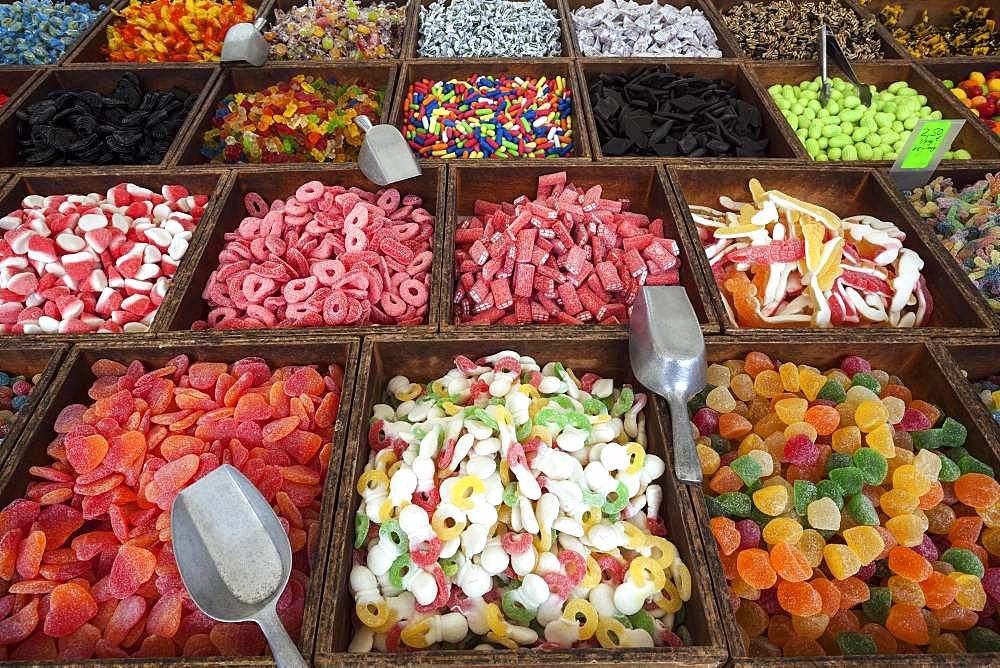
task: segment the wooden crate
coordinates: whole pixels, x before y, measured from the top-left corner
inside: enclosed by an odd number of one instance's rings
[[[107,36],[107,28],[121,20],[110,11],[106,16],[99,20],[87,37],[79,42],[76,48],[72,49],[65,61],[66,65],[70,66],[103,63],[109,63],[107,56],[104,52],[108,45]],[[257,9],[257,16],[266,16],[274,0],[245,0],[247,4]],[[108,3],[118,10],[122,10],[129,5],[130,0],[113,0]],[[187,68],[193,65],[217,66],[217,63],[210,61],[202,61],[198,63],[174,63]],[[144,67],[160,65],[162,63],[133,63],[137,67]]]
[[[42,343],[35,345],[25,346],[16,340],[9,339],[0,342],[0,370],[12,375],[24,375],[29,379],[36,374],[40,374],[39,380],[32,389],[28,403],[17,413],[0,447],[0,464],[4,461],[16,442],[34,411],[49,388],[50,384],[57,372],[69,346],[56,343]]]
[[[950,95],[954,95],[941,83],[945,79],[951,79],[956,85],[967,78],[972,71],[981,71],[985,74],[992,70],[1000,69],[1000,55],[990,57],[953,58],[941,59],[921,59],[917,64],[926,71],[933,83]],[[969,124],[981,125],[994,145],[1000,146],[1000,137],[970,112],[959,100],[957,105],[965,112],[965,118]]]
[[[965,108],[949,93],[933,82],[926,72],[911,62],[854,63],[853,67],[860,81],[864,84],[875,85],[880,91],[895,81],[904,81],[927,98],[927,104],[931,109],[941,111],[945,118],[961,118],[967,115]],[[765,89],[764,97],[772,113],[776,114],[780,122],[787,124],[770,95],[766,89],[775,84],[786,84],[795,85],[820,75],[818,64],[758,64],[749,66],[750,72],[761,89]],[[953,150],[963,149],[969,152],[973,159],[997,159],[998,149],[981,125],[967,123],[961,130],[952,145]],[[851,165],[876,166],[889,166],[894,161],[865,161],[859,160],[845,163]],[[842,76],[841,71],[830,63],[830,76]],[[941,162],[945,165],[952,163],[961,165],[962,160],[950,160]],[[835,160],[826,164],[836,164]]]
[[[173,154],[180,145],[181,140],[205,99],[209,88],[216,79],[217,71],[210,67],[165,66],[144,68],[107,64],[101,67],[85,68],[51,68],[31,83],[13,104],[4,105],[0,114],[0,167],[15,169],[20,172],[44,174],[55,173],[66,175],[88,170],[104,170],[125,167],[145,167],[151,170],[155,165],[64,167],[27,167],[20,162],[17,145],[17,121],[16,114],[20,109],[44,99],[52,92],[65,89],[96,91],[107,95],[113,91],[117,82],[125,72],[133,71],[148,91],[163,91],[178,87],[195,96],[195,101],[184,124],[173,139],[171,145],[160,164],[169,166]]]
[[[362,83],[384,91],[381,119],[370,119],[374,122],[385,122],[392,102],[397,67],[390,61],[373,61],[361,64],[353,63],[348,64],[296,61],[280,62],[276,61],[259,68],[248,66],[225,67],[212,89],[206,94],[206,101],[194,117],[180,141],[180,147],[169,164],[231,168],[251,166],[244,163],[232,165],[210,162],[201,152],[205,132],[211,129],[213,117],[221,102],[226,96],[239,92],[255,92],[288,80],[297,75],[302,74],[325,78],[333,78],[338,82]]]
[[[989,18],[996,20],[1000,19],[1000,3],[995,0],[922,0],[918,3],[912,2],[905,2],[899,3],[894,0],[851,0],[862,13],[872,14],[877,17],[882,8],[891,4],[902,4],[903,12],[898,25],[905,28],[909,28],[919,21],[925,10],[931,23],[937,25],[951,25],[951,10],[961,5],[974,9],[979,7],[986,6],[990,7]],[[892,42],[900,52],[908,59],[915,58],[892,35],[892,31],[880,22],[879,31],[883,39]],[[915,59],[919,62],[925,62],[925,59]]]
[[[107,358],[127,364],[134,360],[142,361],[148,367],[157,368],[179,354],[187,354],[192,361],[224,361],[230,363],[249,356],[261,357],[272,366],[336,363],[344,367],[345,377],[342,398],[334,428],[333,447],[323,494],[318,537],[309,562],[314,565],[307,593],[299,647],[308,661],[315,639],[328,550],[331,536],[332,516],[336,509],[336,493],[356,376],[359,342],[357,338],[332,336],[305,341],[290,337],[272,336],[265,340],[258,338],[235,339],[223,342],[200,337],[181,337],[177,336],[136,345],[130,341],[79,344],[70,351],[0,471],[0,505],[5,506],[24,493],[30,467],[47,465],[52,461],[45,451],[54,434],[53,425],[62,408],[71,403],[93,403],[86,394],[94,379],[89,366],[98,359]],[[183,666],[274,666],[271,657],[239,658],[208,657],[184,659]],[[91,660],[88,665],[122,665],[112,660]],[[162,659],[144,665],[162,665],[177,661]]]
[[[99,8],[102,4],[108,9],[85,29],[81,33],[75,43],[68,45],[61,57],[54,62],[40,67],[53,67],[65,64],[75,51],[92,36],[94,32],[100,29],[110,14],[109,10],[127,4],[128,0],[77,0],[84,4],[88,5],[92,8]],[[0,0],[0,4],[12,4],[17,0]],[[2,65],[0,70],[4,70],[10,67],[22,67],[20,66],[10,66]]]
[[[740,58],[742,54],[737,44],[732,41],[732,35],[725,28],[721,16],[717,14],[710,4],[710,0],[656,0],[657,4],[664,5],[668,4],[680,9],[687,7],[702,11],[714,30],[716,35],[719,48],[722,52],[722,58]],[[562,0],[567,26],[570,36],[574,56],[581,59],[586,57],[580,47],[578,34],[572,19],[572,13],[581,7],[586,7],[590,8],[601,4],[603,0]],[[715,59],[692,59],[710,62]],[[598,56],[592,58],[604,58]]]
[[[209,234],[230,176],[227,171],[139,168],[129,168],[104,171],[91,171],[77,176],[47,175],[34,172],[16,177],[0,191],[0,209],[4,214],[18,209],[23,198],[31,194],[50,195],[73,193],[103,193],[121,182],[133,182],[157,191],[165,184],[183,184],[193,193],[209,195],[210,200],[189,244],[189,249],[182,260],[150,329],[151,332],[164,331],[175,307],[174,293],[180,293],[195,269],[197,250]],[[35,335],[0,335],[0,340],[18,341],[25,346],[45,341],[63,341],[78,342],[86,340],[108,341],[123,337],[132,340],[135,335],[95,334],[65,335],[59,334],[39,334]]]
[[[556,11],[560,34],[560,53],[554,57],[566,58],[574,55],[570,30],[566,17],[563,13],[563,3],[559,0],[543,0],[547,7]],[[434,0],[412,0],[415,7],[413,18],[413,29],[410,34],[411,39],[405,52],[405,60],[421,62],[425,59],[419,55],[418,51],[421,34],[420,17],[421,9],[430,6]],[[467,61],[473,63],[492,60],[488,58],[471,58],[463,57],[451,59],[442,57],[436,60],[453,61]],[[532,60],[544,63],[549,57]]]
[[[968,427],[968,440],[965,446],[972,455],[995,467],[1000,467],[1000,446],[996,440],[983,432],[967,401],[952,390],[948,365],[933,347],[919,339],[884,339],[875,347],[868,342],[836,336],[826,336],[792,342],[744,337],[718,337],[707,341],[708,363],[744,358],[751,351],[763,352],[773,359],[816,366],[822,370],[836,366],[847,355],[858,355],[867,358],[873,366],[899,376],[913,392],[915,399],[920,398],[939,406],[945,413]],[[802,657],[776,658],[750,657],[735,616],[728,585],[713,535],[709,527],[709,516],[702,490],[691,485],[690,490],[697,523],[703,536],[708,576],[714,586],[731,657],[730,666],[745,668],[764,666],[801,666],[820,667],[913,665],[922,667],[954,664],[969,665],[998,665],[1000,653],[968,654],[959,656],[911,655],[806,658]]]
[[[42,74],[43,69],[38,67],[2,66],[0,70],[0,91],[4,91],[8,96],[8,101],[0,107],[0,114],[9,105],[16,104],[20,96],[29,88],[29,84]]]
[[[650,665],[655,664],[701,666],[720,665],[725,658],[720,628],[706,572],[698,566],[705,562],[686,491],[680,488],[674,478],[665,420],[665,404],[658,398],[646,405],[647,449],[666,461],[666,472],[658,481],[663,487],[662,519],[684,562],[691,568],[694,592],[686,607],[686,622],[697,645],[683,648],[627,649],[610,651],[601,649],[546,651],[432,651],[407,654],[405,658],[391,654],[349,654],[346,650],[352,634],[354,600],[348,586],[353,550],[353,518],[359,502],[354,487],[368,460],[367,434],[372,405],[380,402],[389,378],[400,373],[416,381],[427,382],[452,368],[454,357],[462,353],[472,358],[511,348],[540,360],[565,362],[581,374],[586,369],[623,382],[633,379],[628,365],[628,339],[618,335],[589,335],[565,339],[489,334],[447,337],[369,337],[365,340],[359,371],[358,389],[338,495],[338,510],[333,533],[341,542],[332,546],[318,632],[316,664],[320,666],[339,665],[429,665],[478,666],[561,664],[567,665],[604,664]]]
[[[218,267],[217,256],[226,244],[225,235],[234,232],[246,215],[243,202],[246,194],[257,191],[269,202],[291,196],[299,186],[311,180],[319,180],[326,184],[370,189],[374,187],[357,169],[347,165],[291,166],[285,168],[260,168],[239,170],[219,203],[218,218],[197,249],[192,249],[195,255],[190,264],[192,271],[185,275],[185,281],[174,293],[177,303],[172,305],[170,317],[165,323],[165,329],[173,331],[189,330],[195,321],[206,319],[209,309],[202,292],[212,272]],[[441,252],[445,226],[445,167],[423,164],[423,175],[395,185],[401,192],[417,194],[424,200],[423,206],[435,215],[435,231],[431,241],[434,258],[427,324],[415,326],[320,327],[294,331],[319,332],[325,334],[343,334],[402,333],[407,331],[436,332],[441,318],[440,312],[442,297],[437,291],[443,291]],[[265,335],[265,330],[212,331],[206,336],[219,337]]]
[[[441,255],[442,301],[440,308],[442,332],[453,335],[465,332],[502,332],[516,337],[537,335],[547,336],[564,327],[559,325],[478,326],[455,323],[453,298],[457,277],[454,264],[455,232],[459,223],[472,215],[476,199],[510,202],[522,193],[533,199],[537,189],[538,176],[559,171],[567,172],[567,180],[581,187],[603,184],[605,198],[628,198],[631,203],[630,209],[664,221],[664,235],[677,241],[681,251],[680,279],[698,316],[703,332],[718,332],[720,327],[711,303],[713,286],[705,283],[699,272],[699,254],[703,254],[688,236],[683,222],[678,219],[670,204],[669,187],[665,185],[663,171],[652,162],[648,161],[644,164],[624,165],[547,165],[515,166],[486,162],[476,165],[452,165],[449,172],[449,196],[447,220]],[[609,325],[584,324],[571,326],[573,333],[609,332],[627,333],[627,325]]]
[[[768,93],[755,87],[748,77],[746,69],[735,60],[699,59],[674,60],[635,58],[589,58],[578,61],[578,78],[587,95],[581,95],[591,146],[595,159],[609,163],[631,163],[637,160],[656,160],[668,164],[710,163],[719,164],[724,162],[747,163],[758,163],[762,158],[671,158],[620,156],[605,156],[602,149],[602,143],[590,96],[590,88],[603,74],[616,75],[633,73],[643,69],[652,69],[703,78],[717,79],[735,84],[738,98],[756,107],[761,114],[764,136],[770,140],[766,153],[766,159],[809,160],[802,144],[786,122],[773,116],[764,100]]]
[[[989,305],[968,278],[966,273],[958,261],[944,246],[932,226],[925,222],[910,205],[902,207],[904,211],[912,221],[912,225],[925,239],[928,246],[939,247],[944,252],[939,254],[954,267],[956,273],[965,279],[965,283],[969,288],[972,298],[980,304],[980,310],[986,313],[995,328],[1000,330],[1000,313],[993,311]],[[984,161],[973,161],[975,166],[970,165],[964,166],[953,165],[939,168],[934,174],[935,178],[939,176],[951,178],[959,190],[985,178],[986,173],[996,173],[998,169],[996,163]],[[896,187],[891,178],[886,177],[886,181]],[[906,202],[907,198],[900,193],[902,201]]]
[[[547,159],[515,159],[519,164],[557,161],[561,164],[568,160],[575,158],[590,160],[591,152],[586,129],[587,125],[580,104],[582,89],[577,77],[573,61],[567,58],[546,59],[418,59],[404,62],[401,68],[392,111],[388,122],[398,128],[402,128],[406,102],[410,86],[414,82],[422,79],[439,80],[461,79],[476,75],[539,77],[552,78],[562,76],[571,94],[573,105],[572,109],[573,149],[567,156]],[[493,162],[497,160],[457,158],[451,162]]]
[[[1000,374],[1000,338],[959,341],[948,341],[939,343],[948,373],[948,380],[965,403],[976,407],[969,410],[985,432],[993,433],[995,439],[1000,440],[1000,425],[992,417],[988,409],[972,389],[970,383],[981,380],[989,376]]]
[[[917,330],[880,327],[845,328],[837,331],[849,331],[884,339],[885,335],[912,334],[926,336],[954,337],[992,335],[994,327],[981,299],[975,296],[970,285],[958,276],[954,262],[942,257],[943,247],[928,245],[923,235],[915,231],[908,215],[904,212],[907,206],[878,173],[873,170],[843,168],[825,170],[822,179],[817,179],[815,170],[807,166],[793,168],[765,167],[749,169],[700,167],[670,168],[668,172],[678,198],[679,218],[687,222],[690,237],[696,246],[700,246],[696,227],[689,211],[690,204],[719,208],[719,196],[728,196],[737,201],[749,201],[747,182],[756,177],[765,189],[775,189],[826,208],[841,216],[868,214],[895,223],[906,235],[905,246],[918,253],[925,263],[923,274],[936,305],[930,324]],[[750,333],[779,338],[808,334],[811,329],[786,329],[776,330],[736,327],[729,320],[720,294],[717,289],[710,292],[723,328],[728,333]],[[715,280],[704,252],[699,255],[707,283],[713,284]]]

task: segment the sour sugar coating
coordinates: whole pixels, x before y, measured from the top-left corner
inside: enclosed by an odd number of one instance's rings
[[[934,226],[935,233],[988,303],[995,313],[1000,313],[1000,205],[996,202],[1000,194],[1000,174],[986,174],[984,178],[961,189],[957,188],[951,178],[937,177],[929,184],[908,193],[909,201],[927,224]]]
[[[530,323],[579,324],[589,322],[605,324],[625,323],[642,285],[677,285],[680,281],[680,252],[676,240],[664,238],[663,219],[650,220],[645,214],[629,211],[629,200],[604,199],[602,186],[579,187],[567,182],[565,171],[540,176],[534,201],[523,194],[511,203],[475,202],[474,215],[458,224],[454,257],[456,281],[454,297],[455,322],[462,324],[526,324]]]
[[[120,183],[102,194],[28,195],[22,200],[20,208],[0,218],[4,241],[1,254],[3,289],[0,293],[0,333],[33,334],[135,333],[149,330],[208,202],[207,195],[192,195],[182,185],[166,185],[156,191],[133,183]]]
[[[125,8],[112,10],[116,18],[106,28],[107,43],[105,51],[110,61],[150,63],[161,62],[188,62],[219,61],[225,36],[231,26],[241,23],[253,23],[257,9],[243,0],[131,0]]]
[[[410,84],[403,105],[402,133],[415,153],[422,158],[536,158],[573,155],[572,93],[563,77],[538,77],[474,75],[466,79],[439,80],[421,79]]]
[[[895,224],[864,214],[843,218],[826,209],[775,190],[766,191],[756,179],[750,179],[749,190],[753,201],[745,203],[719,198],[724,210],[701,206],[690,207],[705,252],[708,257],[731,322],[740,327],[773,328],[880,326],[911,328],[924,326],[930,322],[934,304],[922,272],[925,263],[919,255],[903,245],[907,236]]]
[[[206,319],[193,323],[192,329],[234,329],[361,325],[415,325],[425,323],[429,309],[433,256],[434,216],[422,207],[422,198],[391,188],[374,192],[311,181],[269,206],[258,193],[249,193],[245,199],[247,214],[235,231],[225,233],[227,243],[218,256],[218,265],[205,284],[202,295],[210,309]]]
[[[715,32],[702,10],[689,6],[679,8],[664,2],[639,3],[632,0],[602,0],[592,6],[580,6],[571,13],[582,56],[718,58],[722,57]]]
[[[420,30],[417,48],[419,57],[430,58],[534,58],[559,56],[562,50],[558,9],[549,6],[542,0],[434,0],[427,5],[420,4]]]
[[[324,60],[342,58],[357,60],[369,60],[399,57],[402,40],[406,9],[405,3],[398,5],[387,2],[360,3],[353,0],[317,0],[304,3],[287,11],[279,7],[275,8],[273,21],[263,36],[271,44],[270,57],[275,60]]]
[[[12,425],[21,409],[25,408],[30,400],[30,393],[39,380],[40,374],[28,376],[0,371],[0,444],[6,438]]]
[[[808,365],[775,360],[759,352],[709,365],[709,385],[689,403],[710,522],[738,624],[750,656],[775,656],[982,652],[998,650],[997,609],[1000,597],[1000,487],[991,464],[974,456],[966,447],[967,428],[915,395],[891,370],[874,369],[864,357],[846,356],[837,368],[822,370]],[[726,430],[725,425],[746,422],[746,429]],[[751,389],[738,388],[740,378],[747,378]]]
[[[457,646],[470,649],[675,646],[692,642],[683,620],[683,604],[691,597],[691,576],[659,517],[663,489],[655,482],[664,471],[664,460],[647,452],[644,413],[647,396],[590,372],[579,376],[559,362],[545,363],[506,349],[478,360],[457,356],[454,368],[425,386],[398,375],[388,381],[385,403],[374,405],[368,434],[369,460],[355,487],[360,497],[355,518],[355,557],[349,580],[360,625],[349,645],[349,652],[388,652]]]
[[[355,162],[365,135],[353,121],[358,116],[365,115],[375,123],[381,116],[384,92],[365,83],[339,83],[334,77],[324,78],[306,74],[299,74],[262,90],[229,94],[219,102],[211,119],[213,127],[204,133],[201,155],[211,161],[230,164],[240,163]]]
[[[821,80],[819,76],[795,85],[774,84],[767,90],[812,159],[818,161],[895,160],[919,120],[940,120],[944,112],[928,107],[928,98],[902,80],[891,83],[881,90],[869,85],[872,96],[871,106],[863,105],[853,84],[838,77],[832,77],[830,98],[824,107],[820,101]],[[971,160],[971,155],[965,148],[945,152],[944,159]]]
[[[107,5],[92,6],[83,2],[66,2],[55,0],[19,0],[0,5],[0,65],[55,65],[72,45],[77,43],[81,37],[107,10]]]
[[[159,368],[104,359],[93,362],[87,403],[65,405],[55,420],[46,464],[30,467],[26,493],[0,510],[0,577],[9,597],[0,611],[0,645],[7,659],[24,662],[142,657],[209,656],[255,656],[263,654],[267,643],[255,623],[221,624],[201,613],[189,599],[173,556],[169,508],[178,492],[224,463],[234,465],[257,487],[284,525],[292,548],[292,575],[277,603],[277,615],[294,638],[300,633],[319,527],[321,501],[343,386],[343,371],[338,365],[271,368],[263,359],[253,357],[231,362],[193,361],[182,353]]]

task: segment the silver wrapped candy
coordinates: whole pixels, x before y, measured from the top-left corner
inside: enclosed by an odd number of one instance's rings
[[[419,57],[444,58],[484,58],[493,57],[514,58],[559,56],[561,51],[560,30],[557,11],[547,6],[543,0],[435,0],[428,7],[421,7],[418,52]]]
[[[716,34],[702,11],[689,7],[677,8],[670,5],[660,5],[654,1],[647,4],[641,4],[632,0],[603,0],[600,4],[590,7],[580,7],[571,14],[577,34],[580,48],[584,56],[721,58],[722,53],[718,46]]]

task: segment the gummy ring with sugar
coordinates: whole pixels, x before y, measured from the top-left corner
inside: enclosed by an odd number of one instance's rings
[[[319,200],[324,195],[324,183],[314,180],[301,185],[296,191],[295,196],[300,202],[307,203]]]
[[[382,602],[359,602],[356,603],[355,610],[359,620],[366,626],[373,629],[384,625],[390,618],[390,609]]]
[[[441,552],[442,546],[442,542],[439,537],[435,535],[423,541],[415,547],[411,547],[410,554],[412,561],[418,566],[422,568],[426,568],[437,562]]]
[[[534,620],[537,614],[537,609],[529,609],[520,602],[514,598],[515,591],[507,591],[502,598],[502,610],[507,617],[520,624],[526,626]]]
[[[678,552],[676,546],[668,540],[659,536],[647,537],[646,547],[649,548],[649,556],[655,560],[664,569],[670,568],[673,563],[678,559]]]
[[[562,613],[563,618],[579,624],[578,639],[582,641],[590,639],[596,633],[600,617],[593,605],[587,600],[579,598],[575,598],[568,601],[565,606]]]
[[[571,595],[575,585],[570,578],[560,573],[553,572],[543,573],[542,578],[547,584],[551,592],[561,600],[565,600]]]
[[[395,211],[399,206],[401,198],[400,192],[394,188],[388,188],[378,198],[376,201],[377,206],[387,212]]]
[[[628,503],[629,498],[627,488],[624,482],[619,482],[615,490],[609,493],[606,500],[602,506],[602,512],[608,515],[615,515],[621,512]]]
[[[489,603],[485,608],[485,617],[488,627],[492,633],[501,638],[506,638],[509,633],[508,626],[499,607],[494,603]]]
[[[407,552],[404,551],[394,560],[389,570],[389,579],[391,584],[398,589],[405,589],[405,582],[404,578],[408,577],[412,571],[412,560]]]
[[[378,420],[370,426],[368,434],[368,442],[369,446],[372,450],[377,452],[391,446],[391,439],[385,429],[385,422],[382,420]],[[388,479],[385,486],[388,487]]]
[[[412,623],[404,627],[400,635],[401,640],[406,644],[416,649],[425,649],[431,645],[426,635],[431,631],[431,618],[429,617]]]
[[[612,584],[618,585],[623,582],[625,574],[625,568],[624,564],[613,556],[609,555],[598,555],[596,560],[602,571],[602,581],[605,580]]]
[[[630,465],[625,469],[625,473],[630,475],[638,473],[642,468],[644,464],[646,455],[645,451],[639,443],[631,442],[624,447],[629,458]]]
[[[601,582],[603,573],[600,566],[596,560],[590,555],[586,555],[586,573],[581,585],[589,589],[594,587]]]
[[[624,625],[613,618],[603,617],[599,620],[595,634],[601,647],[611,649],[620,647],[626,630]]]
[[[442,542],[446,542],[460,536],[467,526],[467,522],[458,509],[453,506],[449,507],[445,504],[439,504],[431,518],[431,524],[437,536]]]
[[[473,508],[475,504],[472,497],[484,495],[485,491],[485,486],[482,480],[474,476],[468,475],[457,480],[452,488],[451,497],[452,504],[462,510],[469,510]]]
[[[656,590],[662,588],[667,580],[666,575],[662,567],[654,560],[648,557],[638,556],[633,559],[629,566],[628,572],[632,583],[637,587],[644,587],[651,583]]]
[[[501,536],[501,545],[504,551],[511,555],[518,555],[526,552],[531,548],[533,536],[529,533],[521,533],[507,532]]]
[[[638,551],[647,545],[647,535],[638,527],[629,522],[622,522],[622,528],[625,534],[627,541],[626,546],[628,549]]]
[[[270,209],[265,200],[257,192],[250,192],[244,198],[244,206],[247,212],[252,216],[258,218],[265,218]]]
[[[494,362],[493,365],[494,372],[517,374],[519,375],[521,371],[521,365],[519,360],[510,356],[506,356]]]
[[[380,540],[390,543],[401,553],[406,551],[409,540],[407,535],[401,528],[398,520],[392,519],[383,523],[379,530]]]
[[[676,613],[682,607],[683,601],[674,583],[667,579],[659,590],[659,594],[655,598],[656,605],[665,612],[670,613]]]
[[[434,600],[425,606],[418,603],[415,604],[416,611],[421,613],[434,612],[445,605],[450,597],[450,587],[443,571],[439,565],[434,565],[430,572],[432,573],[437,587],[437,594]]]
[[[415,491],[410,499],[412,503],[424,509],[427,513],[432,514],[441,502],[439,489],[435,486],[431,486],[430,488],[424,491]]]
[[[385,473],[381,471],[373,469],[365,472],[360,476],[357,485],[357,491],[359,495],[365,496],[366,491],[384,490],[388,492],[389,486],[389,480]]]
[[[573,583],[574,587],[580,584],[587,574],[587,563],[583,556],[578,552],[568,549],[562,549],[558,555],[558,560],[563,567],[563,570]]]

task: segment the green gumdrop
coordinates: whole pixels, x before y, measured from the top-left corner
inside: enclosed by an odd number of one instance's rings
[[[884,625],[890,610],[892,602],[891,590],[887,587],[872,587],[870,590],[870,596],[868,600],[862,603],[862,610],[865,616],[873,622]]]
[[[843,496],[840,487],[833,480],[821,480],[817,486],[817,498],[821,498],[825,497],[833,500],[841,511],[844,506]]]
[[[956,447],[963,446],[966,441],[968,432],[966,427],[961,423],[955,420],[950,417],[946,417],[941,425],[942,437],[944,439],[945,447]]]
[[[837,637],[836,642],[843,655],[847,656],[852,655],[874,655],[877,651],[874,639],[869,635],[859,632],[849,632],[845,631],[840,633]]]
[[[751,495],[762,487],[762,480],[757,479],[746,485],[745,489],[745,493]]]
[[[728,492],[718,495],[716,498],[717,503],[725,510],[727,515],[743,518],[749,518],[753,505],[752,500],[749,495],[739,492]]]
[[[867,484],[874,485],[880,485],[885,479],[888,472],[888,463],[885,457],[880,453],[871,448],[864,447],[857,450],[853,455],[852,460],[855,466],[861,470],[864,480]]]
[[[718,434],[711,434],[709,436],[711,448],[721,455],[728,453],[732,450],[732,446],[729,440],[722,437]]]
[[[652,617],[644,610],[640,609],[638,612],[628,617],[633,629],[642,629],[647,631],[650,635],[650,637],[655,637],[655,629]]]
[[[969,574],[981,579],[984,575],[985,571],[982,563],[974,553],[967,549],[951,547],[944,552],[939,558],[940,560],[950,564],[958,571]]]
[[[964,455],[958,462],[958,466],[961,474],[972,473],[978,473],[990,476],[996,478],[993,468],[976,458],[970,455]]]
[[[957,447],[949,450],[945,453],[952,461],[956,463],[961,460],[961,458],[970,454],[965,447]]]
[[[859,494],[862,490],[864,483],[864,477],[862,471],[856,467],[850,466],[848,467],[835,469],[830,472],[829,476],[840,488],[844,495],[852,495]]]
[[[762,512],[755,506],[753,506],[748,518],[756,523],[762,529],[774,518]]]
[[[806,515],[808,505],[817,498],[817,488],[812,482],[802,479],[798,479],[793,482],[793,502],[796,512],[802,516]]]
[[[718,501],[716,497],[706,496],[705,497],[706,508],[710,517],[710,518],[719,517],[733,517],[733,515]]]
[[[716,387],[708,383],[704,389],[697,393],[692,399],[688,401],[688,409],[689,413],[692,417],[699,410],[707,406],[706,399],[710,391]]]
[[[852,466],[852,460],[850,455],[846,453],[841,453],[835,452],[830,455],[826,464],[826,470],[828,474],[831,470]]]
[[[1000,651],[1000,634],[990,629],[982,627],[974,627],[965,633],[966,646],[968,651],[977,653],[986,652],[996,652]]]
[[[946,457],[938,453],[938,455],[942,463],[938,478],[942,482],[954,482],[963,474],[958,464]]]
[[[758,462],[748,455],[744,455],[733,460],[730,464],[730,468],[743,480],[744,484],[749,485],[758,480],[763,470]]]
[[[877,526],[880,524],[879,516],[870,499],[863,494],[857,494],[851,498],[847,505],[847,512],[855,521],[858,525]]]
[[[370,525],[370,521],[367,515],[362,512],[357,512],[354,519],[355,531],[354,547],[358,549],[363,545],[368,535]]]
[[[851,382],[851,386],[862,386],[867,388],[877,395],[881,395],[881,385],[874,377],[867,373],[859,372],[854,375]]]
[[[832,379],[829,379],[817,395],[817,399],[829,400],[838,404],[844,402],[846,399],[846,393],[844,389],[839,383]]]
[[[914,449],[939,449],[943,447],[947,447],[944,442],[944,437],[941,429],[937,428],[927,429],[927,430],[911,432],[911,437]]]

